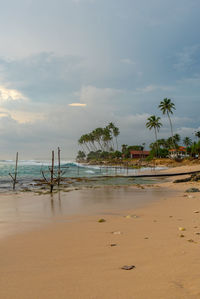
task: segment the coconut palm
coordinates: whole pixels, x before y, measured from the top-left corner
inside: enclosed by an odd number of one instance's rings
[[[118,142],[117,137],[118,137],[120,133],[119,128],[115,127],[114,126],[113,133],[116,141],[117,151],[118,149]]]
[[[111,139],[113,150],[115,149],[115,148],[113,140],[114,135],[114,131],[115,127],[114,123],[110,122],[106,128],[108,128],[110,131],[111,137],[112,135],[112,141]]]
[[[192,141],[190,137],[185,137],[183,140],[183,144],[187,147],[191,146],[192,145]]]
[[[95,128],[97,129],[93,130],[93,134],[96,142],[97,142],[99,146],[102,151],[104,150],[103,147],[102,143],[101,140],[102,142],[103,133],[103,129],[99,127],[100,128]]]
[[[196,131],[195,134],[196,137],[200,138],[200,131]]]
[[[119,128],[114,125],[115,124],[111,122],[107,127],[109,129],[112,136],[115,137],[116,147],[118,151],[118,142],[117,137],[118,137],[120,133]],[[112,140],[113,148],[114,150],[114,143]]]
[[[86,135],[82,135],[78,141],[79,145],[81,145],[83,147],[84,144],[86,148],[89,153],[90,149],[87,144],[86,137]]]
[[[180,147],[179,146],[179,142],[181,141],[181,138],[179,134],[176,134],[173,136],[172,143],[174,142],[176,148]]]
[[[92,132],[88,134],[89,141],[92,146],[93,150],[96,151],[98,150],[95,144],[95,137],[93,133],[94,132]]]
[[[149,121],[146,124],[146,126],[149,130],[154,129],[155,136],[156,140],[157,150],[157,156],[158,154],[158,142],[157,133],[158,133],[160,128],[162,125],[162,123],[160,121],[161,118],[159,117],[155,117],[157,116],[154,115],[150,116],[147,120]]]
[[[103,139],[104,145],[107,151],[109,151],[110,143],[110,142],[112,139],[111,132],[110,134],[110,129],[107,127],[103,129]]]
[[[170,116],[170,114],[173,114],[173,108],[175,111],[176,107],[175,109],[175,104],[170,100],[172,99],[164,98],[163,101],[161,101],[159,106],[157,107],[162,111],[163,115],[166,115],[167,114],[169,120],[171,131],[171,133],[173,145],[175,148],[174,139],[173,133],[172,122]]]

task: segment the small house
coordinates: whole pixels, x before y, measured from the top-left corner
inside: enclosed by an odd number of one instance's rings
[[[175,157],[184,158],[187,156],[187,151],[185,147],[181,146],[180,146],[176,149],[169,149],[169,156],[172,158],[177,158]]]
[[[135,158],[145,158],[149,156],[150,152],[151,151],[141,151],[134,150],[130,151],[130,156],[132,159]]]

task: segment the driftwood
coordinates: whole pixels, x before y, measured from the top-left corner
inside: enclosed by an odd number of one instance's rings
[[[16,154],[16,159],[15,168],[14,177],[10,172],[9,174],[13,181],[13,190],[15,190],[15,186],[17,182],[17,175],[18,161],[18,151]]]

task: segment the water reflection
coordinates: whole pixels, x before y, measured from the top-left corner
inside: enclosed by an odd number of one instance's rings
[[[86,189],[69,192],[62,192],[58,191],[57,193],[42,195],[33,195],[33,193],[29,193],[25,194],[23,193],[8,195],[1,195],[0,204],[0,237],[16,231],[29,229],[34,226],[39,226],[43,223],[62,221],[67,221],[71,215],[91,214],[110,213],[124,209],[131,209],[139,207],[149,202],[157,200],[165,197],[166,191],[161,190],[154,188],[142,190],[133,188],[123,187],[102,187],[100,188]]]

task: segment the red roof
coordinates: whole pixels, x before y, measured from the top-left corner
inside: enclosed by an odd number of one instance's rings
[[[150,153],[150,151],[138,151],[134,150],[129,152],[131,153],[129,154],[136,155],[149,155]]]
[[[182,146],[181,146],[177,149],[169,149],[170,152],[178,152],[176,151],[182,152],[186,152],[186,148]]]

